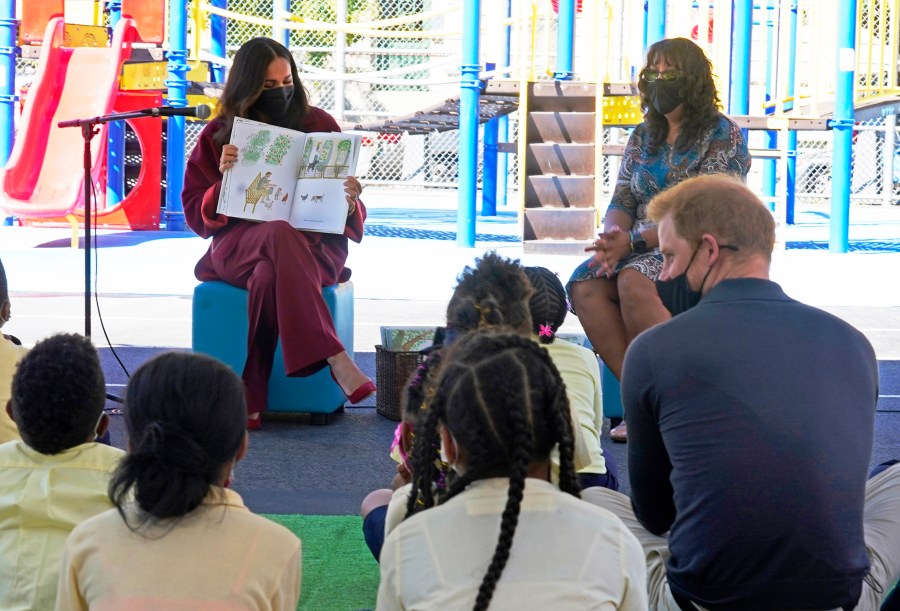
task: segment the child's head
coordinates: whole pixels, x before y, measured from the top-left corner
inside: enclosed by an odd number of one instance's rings
[[[417,432],[412,495],[428,504],[427,498],[435,473],[432,444],[440,436],[448,460],[459,473],[440,502],[451,499],[473,481],[493,477],[509,478],[508,497],[493,558],[480,587],[475,608],[482,609],[488,606],[496,584],[509,556],[529,468],[547,466],[548,478],[550,452],[558,443],[560,458],[560,489],[577,496],[578,488],[573,460],[574,446],[568,401],[563,382],[548,353],[532,340],[517,334],[495,330],[477,330],[464,335],[450,348],[442,363],[429,413]]]
[[[53,455],[92,440],[97,432],[105,401],[105,381],[97,352],[89,339],[77,334],[57,334],[37,343],[20,361],[12,381],[11,399],[7,408],[18,428],[23,441],[38,452]]]
[[[129,439],[129,453],[121,463],[110,484],[110,497],[124,515],[122,508],[132,489],[139,508],[150,518],[161,519],[185,515],[200,505],[212,486],[222,486],[236,460],[241,458],[246,448],[246,410],[242,382],[227,366],[208,356],[193,353],[169,352],[160,355],[143,364],[132,376],[127,387],[124,412]]]
[[[519,262],[502,257],[495,252],[488,252],[484,257],[477,259],[475,267],[466,266],[458,279],[458,283],[447,309],[447,334],[445,343],[449,344],[462,333],[479,327],[504,325],[518,332],[527,334],[531,332],[531,319],[528,309],[528,299],[531,293],[531,288]]]
[[[560,327],[564,321],[568,311],[566,292],[559,278],[555,273],[544,267],[525,267],[524,271],[533,289],[533,292],[529,301],[529,308],[532,319],[532,333],[537,334],[542,344],[548,344],[553,342]]]

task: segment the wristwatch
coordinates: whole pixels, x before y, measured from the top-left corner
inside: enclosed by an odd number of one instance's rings
[[[638,229],[636,228],[629,231],[629,236],[632,252],[638,254],[642,254],[649,251],[646,241]]]

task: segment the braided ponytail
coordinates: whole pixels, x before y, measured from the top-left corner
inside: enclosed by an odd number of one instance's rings
[[[509,484],[507,502],[502,515],[499,535],[491,561],[479,587],[473,611],[482,611],[488,608],[497,583],[508,560],[518,521],[528,468],[531,459],[533,436],[527,421],[525,412],[531,413],[531,406],[525,406],[524,410],[513,410],[508,414],[511,427],[512,461],[509,477]]]
[[[496,545],[477,593],[474,609],[483,610],[488,608],[510,555],[519,518],[529,467],[532,463],[548,461],[552,448],[558,444],[562,458],[561,483],[564,491],[577,495],[578,490],[574,467],[574,445],[564,385],[547,352],[530,339],[508,331],[480,329],[461,336],[445,356],[427,425],[423,427],[437,445],[437,430],[441,421],[448,428],[467,457],[466,469],[439,499],[442,503],[462,492],[472,481],[494,477],[509,478],[509,486]],[[410,510],[420,497],[410,500]]]
[[[533,289],[529,304],[529,308],[532,320],[532,332],[538,336],[540,343],[549,344],[555,340],[557,332],[565,320],[568,308],[565,289],[556,274],[544,267],[525,267],[524,271]]]

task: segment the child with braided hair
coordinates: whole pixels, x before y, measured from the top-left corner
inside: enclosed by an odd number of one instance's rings
[[[433,390],[433,377],[441,361],[442,353],[440,344],[431,348],[412,376],[401,399],[401,407],[402,419],[396,428],[394,440],[391,446],[391,457],[397,461],[397,473],[393,480],[391,489],[378,489],[368,494],[362,503],[360,512],[363,519],[363,532],[366,543],[376,560],[379,559],[385,537],[405,518],[412,473],[410,458],[415,439],[414,432],[417,421],[426,413]]]
[[[417,428],[412,460],[413,480],[407,518],[387,537],[382,552],[377,610],[486,608],[577,610],[588,608],[643,610],[647,607],[644,561],[640,545],[619,519],[580,500],[574,467],[572,427],[564,385],[547,352],[530,338],[502,329],[479,329],[459,336],[444,356],[429,409]],[[436,446],[441,448],[455,475],[435,502],[434,483],[441,475],[433,460]],[[558,445],[560,460],[559,489],[550,483],[550,451]]]
[[[425,382],[436,372],[443,346],[448,346],[461,334],[472,329],[504,325],[528,337],[531,331],[531,318],[528,308],[528,298],[532,290],[520,262],[500,256],[494,250],[475,260],[475,266],[466,266],[457,279],[458,283],[448,305],[446,327],[441,345],[433,346],[427,359],[411,379],[401,405],[406,426],[410,427],[427,412],[428,401],[425,396],[431,392],[431,386]],[[379,489],[368,494],[361,504],[364,537],[375,558],[379,558],[384,539],[405,516],[409,489],[410,471],[405,465],[398,465],[398,474],[393,483],[393,489]],[[397,443],[402,437],[395,436],[395,442],[392,452],[396,453]]]
[[[503,257],[494,251],[490,251],[477,260],[474,267],[466,266],[458,279],[458,284],[448,305],[444,346],[452,344],[456,337],[469,330],[491,326],[505,326],[526,336],[530,335],[532,322],[528,302],[532,290],[523,268],[518,261]]]
[[[617,466],[612,455],[603,452],[600,440],[603,418],[599,362],[591,350],[567,341],[556,341],[556,333],[565,320],[568,310],[568,306],[565,289],[557,275],[546,267],[525,267],[524,271],[533,289],[529,304],[532,321],[532,332],[549,352],[564,381],[572,413],[575,442],[575,467],[577,471],[579,484],[582,489],[595,486],[619,490]],[[555,452],[551,459],[555,467],[559,464]]]

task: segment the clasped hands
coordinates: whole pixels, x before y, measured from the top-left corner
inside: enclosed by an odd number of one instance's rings
[[[344,183],[344,189],[348,204],[348,208],[347,217],[351,216],[356,212],[360,194],[362,191],[362,186],[356,177],[349,176]],[[220,159],[219,169],[221,173],[234,167],[238,159],[238,146],[231,144],[227,144],[222,147]]]
[[[632,252],[631,240],[628,232],[617,226],[610,226],[606,231],[599,233],[597,238],[591,246],[586,247],[585,252],[594,252],[594,260],[600,267],[602,276],[610,276],[614,271],[619,261]]]

